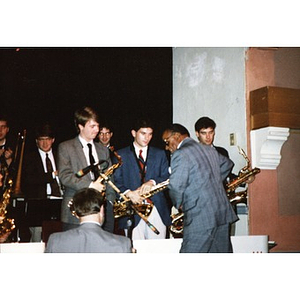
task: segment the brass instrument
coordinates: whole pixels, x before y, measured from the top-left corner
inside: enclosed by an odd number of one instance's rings
[[[20,195],[22,194],[21,189],[21,175],[23,159],[25,140],[26,134],[26,130],[24,130],[24,134],[22,136],[19,132],[18,141],[16,147],[14,160],[12,163],[16,163],[18,160],[18,169],[17,171],[15,185],[13,180],[14,174],[9,173],[8,169],[6,169],[6,173],[4,179],[3,186],[5,187],[0,204],[0,237],[11,232],[15,228],[14,219],[7,217],[7,208],[10,203],[12,196]],[[19,154],[19,145],[21,139],[21,149]]]
[[[226,184],[226,191],[228,199],[233,206],[239,203],[243,203],[247,205],[247,189],[239,192],[234,192],[240,185],[244,183],[249,183],[253,182],[246,182],[252,177],[255,179],[256,174],[260,173],[260,169],[256,168],[252,169],[250,160],[245,153],[244,150],[238,147],[240,153],[245,159],[247,163],[245,167],[240,170],[238,176]],[[170,231],[175,235],[182,234],[183,230],[183,224],[184,216],[183,212],[179,211],[178,213],[171,215],[172,223],[170,227]]]
[[[125,205],[129,205],[130,209],[134,211],[146,224],[154,233],[159,234],[159,231],[148,221],[147,217],[138,210],[136,205],[132,204],[129,198],[120,191],[117,186],[114,185],[111,181],[104,178],[108,184],[112,185],[111,186],[120,196],[127,204]]]
[[[26,130],[24,130],[22,136],[19,132],[18,137],[18,142],[16,148],[15,158],[14,160],[19,162],[18,165],[17,174],[15,179],[15,183],[13,187],[12,194],[16,197],[23,195],[23,194],[21,190],[21,178],[22,172],[23,158],[25,146],[26,134]],[[21,145],[20,154],[18,153],[19,151],[19,144],[21,140]],[[19,158],[18,156],[19,154]]]
[[[254,176],[259,173],[260,173],[260,169],[258,168],[256,168],[252,169],[250,160],[249,159],[245,153],[244,150],[239,147],[239,153],[244,157],[247,162],[247,165],[243,168],[240,171],[237,178],[235,178],[228,183],[227,182],[226,189],[227,195],[229,196],[233,193],[234,193],[237,188],[242,184],[246,182],[250,177]]]
[[[118,218],[131,215],[135,212],[131,210],[131,206],[135,206],[136,209],[140,212],[147,217],[149,216],[153,208],[153,203],[146,200],[147,199],[151,197],[155,194],[163,190],[167,187],[169,183],[169,179],[166,180],[152,187],[150,191],[147,193],[141,195],[141,198],[145,199],[143,204],[132,204],[129,198],[126,197],[126,199],[122,201],[119,201],[115,202],[113,209],[115,218]]]
[[[183,212],[179,211],[178,213],[171,215],[172,221],[172,223],[169,229],[175,235],[182,234],[183,230],[183,224],[184,216]]]
[[[118,162],[109,167],[105,172],[106,173],[100,173],[100,174],[96,181],[102,184],[104,181],[106,182],[110,180],[110,178],[116,169],[122,165],[122,161],[120,156],[118,155],[116,151],[114,151],[114,155],[118,158]],[[72,215],[76,217],[76,214],[74,210],[73,209],[73,199],[71,199],[68,204],[68,206],[71,210]],[[102,193],[105,194],[105,190],[103,190]],[[82,176],[81,174],[80,176]]]
[[[7,187],[3,195],[2,199],[0,203],[0,237],[10,232],[15,228],[14,219],[7,218],[7,209],[6,209],[10,202],[10,200],[12,189],[13,182],[12,179],[9,179],[8,182]]]

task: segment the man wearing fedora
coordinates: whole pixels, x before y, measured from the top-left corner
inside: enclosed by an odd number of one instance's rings
[[[47,199],[62,199],[62,191],[58,176],[56,158],[56,156],[52,148],[55,138],[54,132],[48,123],[47,123],[37,127],[35,138],[37,148],[33,151],[25,155],[24,160],[23,192],[25,193],[27,200],[40,199],[44,200]],[[30,242],[40,242],[41,240],[42,226],[37,226],[35,227],[30,227],[31,238]]]

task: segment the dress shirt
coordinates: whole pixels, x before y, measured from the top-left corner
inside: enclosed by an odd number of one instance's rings
[[[88,166],[92,163],[90,163],[89,154],[89,148],[87,144],[91,144],[92,146],[92,154],[94,158],[95,162],[96,163],[100,162],[99,161],[95,146],[93,141],[88,142],[85,140],[79,135],[79,140],[82,145],[84,154],[87,162],[87,166]],[[95,175],[91,172],[90,171],[93,180],[95,179],[94,176]]]
[[[142,155],[145,162],[146,162],[147,156],[148,146],[147,146],[143,148],[139,148],[134,144],[133,144],[135,151],[137,157],[139,157],[139,151],[142,150]]]
[[[53,154],[52,149],[48,152],[45,152],[40,149],[38,149],[38,150],[40,154],[44,169],[45,173],[47,173],[46,158],[46,153],[47,153],[50,160],[52,164],[53,170],[52,177],[56,179],[58,183],[58,184],[60,188],[60,184],[58,179],[57,176],[56,177],[54,173],[56,170],[56,166]],[[50,195],[51,193],[51,188],[50,183],[47,183],[47,190],[46,188],[47,195]],[[60,197],[56,197],[52,196],[49,198],[54,199],[60,199]],[[62,194],[61,188],[60,190],[61,194]]]
[[[144,160],[145,163],[146,163],[147,158],[148,146],[142,148],[138,148],[133,142],[133,144],[135,151],[137,157],[139,157],[140,153],[140,150],[142,150],[142,156]],[[156,181],[152,179],[149,179],[154,183],[152,184],[156,185]],[[145,173],[147,170],[147,164],[145,164],[145,168]]]

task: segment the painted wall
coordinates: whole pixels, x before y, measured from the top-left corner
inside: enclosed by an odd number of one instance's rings
[[[214,144],[225,148],[229,153],[230,158],[234,161],[235,165],[233,171],[236,175],[245,166],[246,162],[244,158],[239,154],[237,146],[241,146],[247,154],[246,121],[245,77],[245,48],[204,48],[173,48],[173,122],[182,124],[190,131],[191,137],[197,140],[194,130],[194,124],[201,116],[207,116],[213,119],[217,124]],[[244,204],[240,204],[238,210],[238,215],[240,219],[234,226],[232,234],[237,235],[248,235],[249,231],[248,226],[248,213],[247,208]],[[230,147],[230,133],[234,133],[236,138],[236,144]]]
[[[299,185],[300,175],[300,159],[299,155],[300,143],[300,130],[291,130],[290,135],[281,150],[281,160],[279,165],[276,170],[262,170],[257,179],[249,187],[249,230],[250,234],[265,234],[269,235],[269,240],[275,241],[278,245],[270,251],[273,252],[300,252],[300,236],[299,232],[300,224],[300,189]],[[247,110],[249,113],[249,105],[250,101],[249,96],[250,91],[266,86],[273,86],[300,89],[300,48],[250,48],[247,52],[246,68]],[[248,129],[250,126],[250,119],[247,118]]]
[[[173,48],[173,122],[182,124],[190,131],[191,137],[196,138],[194,130],[194,124],[201,116],[207,116],[213,119],[217,123],[215,141],[215,145],[223,147],[227,149],[231,158],[235,163],[234,172],[237,173],[245,164],[245,159],[238,153],[237,144],[246,151],[246,130],[245,77],[245,48],[195,48]],[[230,133],[235,133],[236,137],[236,145],[231,147],[229,137]]]

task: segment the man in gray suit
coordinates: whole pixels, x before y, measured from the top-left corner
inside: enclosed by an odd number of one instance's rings
[[[65,189],[61,210],[61,219],[63,226],[63,230],[71,229],[79,225],[79,220],[72,215],[68,207],[69,202],[77,191],[83,188],[89,187],[94,188],[100,191],[104,190],[104,186],[99,179],[99,170],[98,166],[88,172],[84,172],[88,166],[95,165],[102,161],[107,161],[106,166],[111,166],[111,161],[109,155],[109,150],[104,146],[93,141],[96,137],[99,131],[99,122],[97,113],[91,107],[85,107],[76,111],[74,117],[75,124],[78,131],[78,136],[70,140],[60,143],[58,147],[58,175],[61,182]],[[115,199],[115,193],[109,185],[106,189],[106,220],[103,228],[110,232],[114,231],[113,203]]]
[[[84,188],[76,193],[70,203],[70,211],[80,220],[80,226],[76,228],[63,232],[54,233],[50,235],[45,252],[48,253],[132,253],[133,251],[130,239],[126,237],[113,234],[103,230],[101,227],[105,219],[104,210],[104,205],[105,201],[102,194],[98,191],[92,188]]]
[[[163,132],[162,137],[166,145],[166,150],[171,151],[171,169],[169,189],[170,196],[175,207],[182,210],[184,214],[183,239],[180,251],[182,253],[219,252],[223,253],[232,252],[232,246],[230,238],[230,224],[238,220],[238,219],[228,200],[222,183],[230,171],[233,166],[233,162],[228,158],[220,154],[212,147],[206,145],[200,144],[190,137],[188,130],[183,126],[179,124],[174,124]]]

